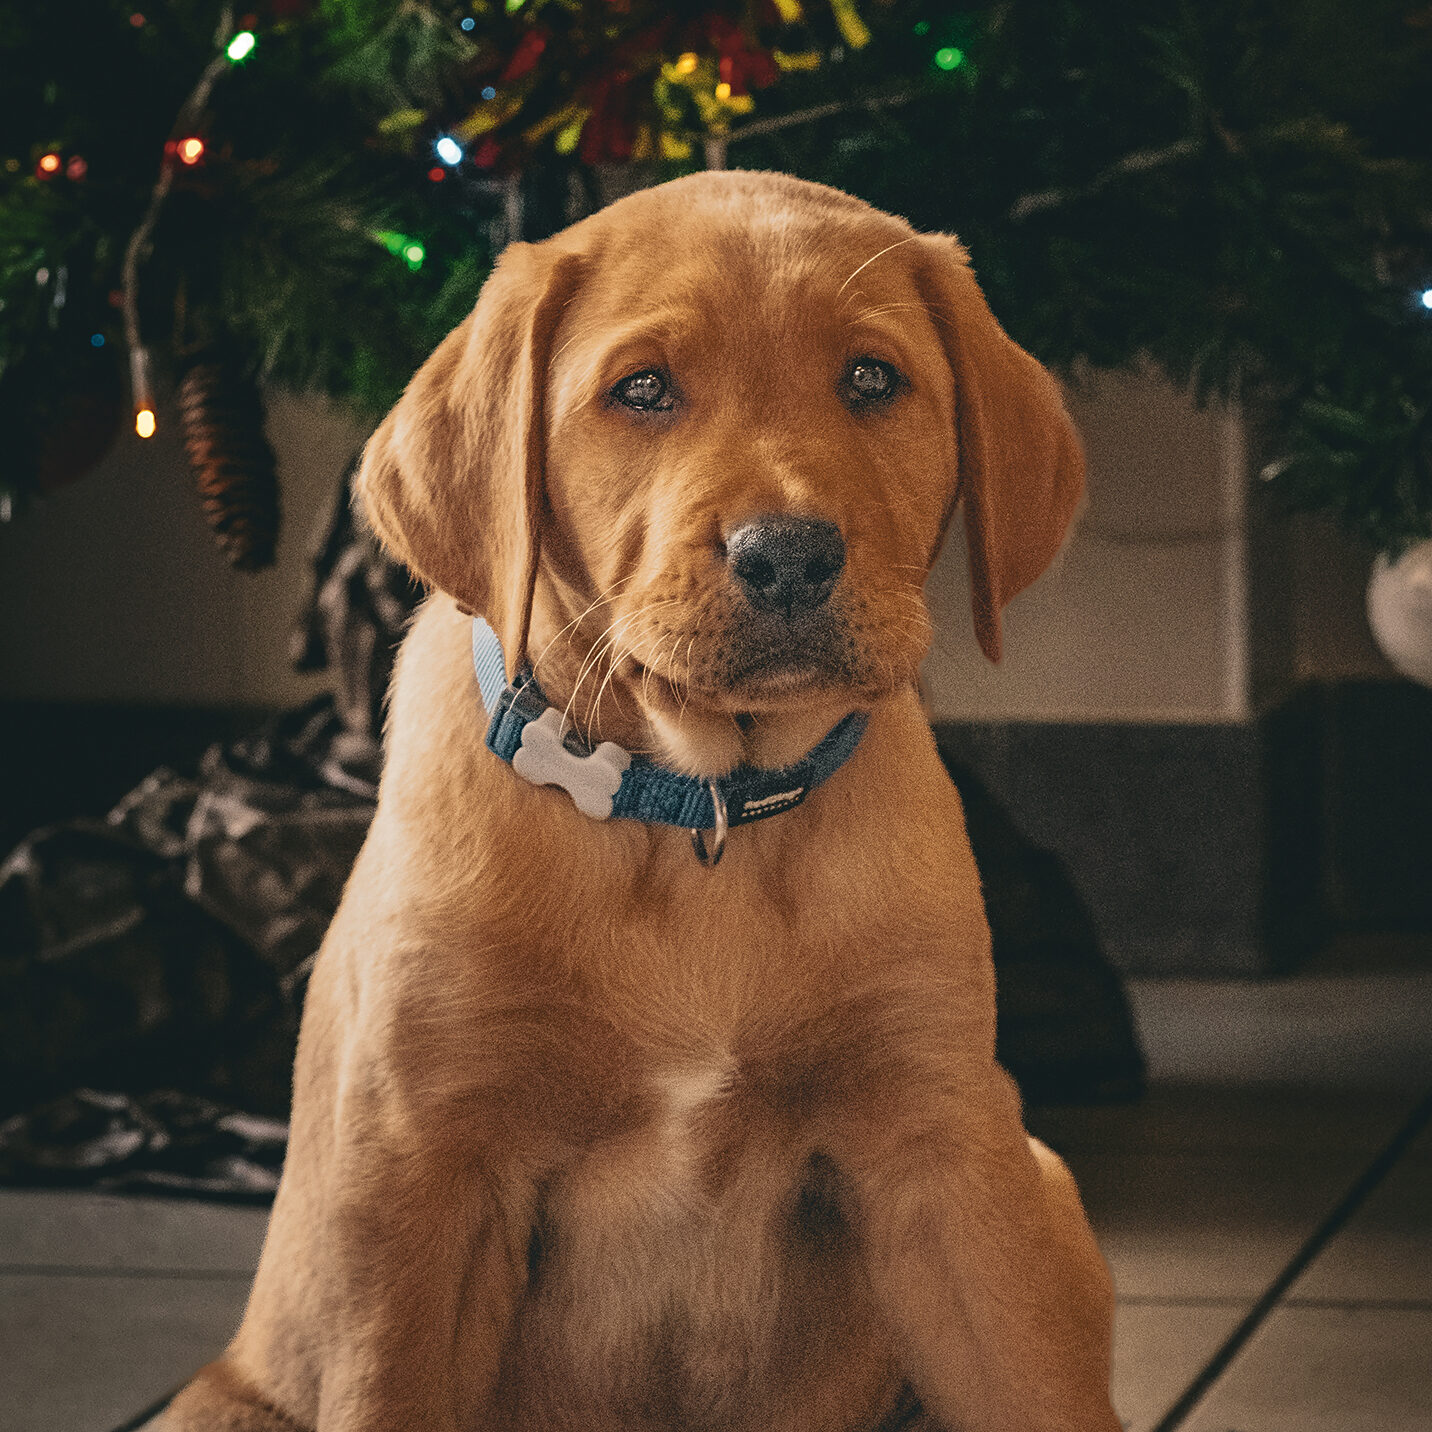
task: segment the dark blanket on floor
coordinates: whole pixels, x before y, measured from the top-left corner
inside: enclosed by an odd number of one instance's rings
[[[404,576],[356,530],[343,500],[316,559],[316,589],[298,643],[299,665],[333,671],[336,694],[276,719],[242,741],[211,746],[194,770],[157,769],[102,819],[72,821],[33,832],[0,867],[0,1183],[83,1186],[251,1199],[271,1197],[281,1165],[293,1052],[307,975],[372,816],[381,756],[378,734],[393,650],[417,595]],[[1142,1086],[1143,1067],[1121,982],[1103,957],[1089,914],[1056,857],[1029,844],[971,772],[947,762],[964,799],[970,837],[983,878],[998,980],[1000,1057],[1031,1103],[1089,1102],[1134,1097]]]

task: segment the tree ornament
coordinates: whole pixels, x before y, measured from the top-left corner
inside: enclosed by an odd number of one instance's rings
[[[1376,557],[1367,591],[1367,611],[1370,628],[1383,654],[1403,676],[1432,688],[1432,538],[1416,544],[1394,559],[1385,553]]]
[[[80,478],[104,458],[123,424],[124,403],[120,371],[113,354],[91,340],[82,345],[68,341],[34,350],[0,374],[0,424],[8,435],[5,460],[0,465],[0,522],[18,513],[31,495],[47,493]]]
[[[254,571],[273,564],[280,517],[275,457],[264,435],[264,409],[257,383],[230,354],[214,347],[197,355],[186,370],[179,386],[179,402],[185,447],[207,519],[229,563],[239,570]]]

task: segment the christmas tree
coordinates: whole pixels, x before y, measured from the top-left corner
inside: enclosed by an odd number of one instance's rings
[[[1432,9],[1384,0],[1261,0],[1152,7],[1129,0],[1016,0],[957,9],[923,0],[743,0],[675,7],[630,0],[517,0],[471,5],[373,0],[266,0],[249,10],[190,0],[85,0],[62,11],[10,1],[0,23],[0,408],[10,437],[0,474],[0,512],[93,463],[119,429],[179,417],[209,516],[233,561],[264,562],[277,518],[275,477],[261,430],[261,383],[326,392],[376,416],[474,297],[502,241],[543,236],[597,203],[613,164],[651,183],[708,163],[779,168],[850,190],[923,226],[963,235],[997,314],[1045,362],[1118,366],[1147,355],[1202,395],[1237,395],[1256,407],[1272,434],[1265,476],[1290,504],[1331,509],[1381,547],[1395,549],[1432,531],[1432,115]],[[178,414],[154,413],[154,370],[179,384]]]

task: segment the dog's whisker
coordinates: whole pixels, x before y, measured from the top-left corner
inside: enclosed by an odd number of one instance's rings
[[[846,320],[846,326],[853,326],[863,321],[883,316],[890,313],[912,311],[926,312],[925,305],[921,303],[893,303],[862,311]]]
[[[580,693],[588,678],[595,675],[605,660],[607,669],[594,697],[586,707],[585,731],[589,744],[592,731],[598,719],[600,703],[622,664],[630,656],[634,655],[638,644],[630,639],[631,629],[637,622],[662,608],[679,604],[678,598],[663,598],[647,602],[633,612],[618,617],[595,639],[583,663],[563,715],[563,727],[573,716]]]
[[[607,674],[598,690],[590,711],[587,725],[586,736],[588,744],[592,745],[592,731],[599,718],[601,703],[609,691],[613,693],[619,711],[624,718],[627,714],[621,704],[617,688],[614,683],[614,679],[620,666],[631,652],[619,653],[608,665]]]
[[[562,728],[566,729],[582,687],[588,676],[593,672],[607,647],[602,644],[627,618],[618,616],[596,639],[581,667],[577,678],[562,714]]]
[[[911,234],[887,246],[866,260],[849,275],[837,292],[836,298],[839,299],[849,285],[865,268],[896,248],[913,241],[920,236]]]
[[[681,684],[681,713],[684,718],[690,695],[691,649],[695,639],[694,635],[688,638],[685,662],[686,666],[686,675]],[[676,662],[676,649],[673,648],[673,667]]]
[[[618,599],[620,593],[618,589],[634,579],[633,575],[614,582],[614,589],[606,595],[599,597],[580,613],[558,630],[546,644],[539,655],[532,663],[533,675],[537,674],[538,668],[556,642],[578,625],[600,606],[606,605]]]
[[[887,593],[891,598],[906,602],[920,610],[925,610],[926,606],[922,593],[904,591],[897,589],[889,589]]]

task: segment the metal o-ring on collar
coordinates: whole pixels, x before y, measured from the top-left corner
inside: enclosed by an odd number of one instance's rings
[[[690,832],[693,848],[700,863],[710,868],[718,865],[723,855],[729,826],[726,803],[714,780],[708,780],[707,784],[712,797],[715,821],[711,845],[707,847],[704,830],[691,827]]]

